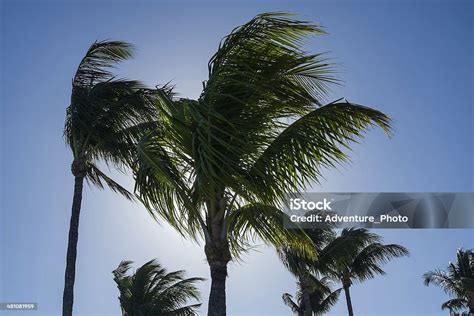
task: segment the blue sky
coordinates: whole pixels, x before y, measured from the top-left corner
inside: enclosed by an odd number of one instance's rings
[[[140,1],[3,1],[1,3],[0,154],[0,301],[31,301],[39,303],[39,310],[31,315],[60,315],[66,243],[74,178],[70,173],[71,155],[61,138],[65,109],[69,102],[71,81],[75,68],[92,41],[109,38],[129,41],[137,46],[137,57],[118,69],[119,75],[143,80],[151,86],[172,80],[181,96],[197,97],[207,74],[207,61],[216,49],[220,39],[235,27],[261,12],[282,10],[299,13],[302,19],[319,21],[331,34],[311,39],[306,48],[314,52],[328,52],[338,64],[344,86],[333,90],[331,98],[345,97],[351,101],[375,107],[391,115],[395,124],[395,134],[390,140],[378,130],[371,131],[361,144],[354,146],[351,163],[338,170],[327,170],[321,186],[313,186],[313,191],[368,192],[411,191],[418,192],[470,192],[474,190],[473,143],[473,3],[469,1],[257,1],[180,1],[176,2]],[[186,269],[190,275],[209,277],[202,247],[181,238],[165,224],[155,224],[141,206],[132,204],[109,192],[86,188],[80,227],[75,304],[75,315],[119,315],[118,295],[110,273],[122,259],[133,260],[137,265],[156,257],[170,269]],[[428,270],[445,267],[459,246],[473,247],[473,230],[378,230],[387,242],[399,243],[411,249],[412,257],[395,260],[386,266],[387,275],[354,287],[352,293],[355,311],[360,315],[447,315],[438,308],[446,298],[440,289],[423,287],[421,275]],[[295,282],[278,261],[272,249],[261,247],[246,256],[243,263],[231,265],[228,282],[228,309],[230,315],[290,315],[280,299],[283,292],[294,292]],[[342,298],[330,315],[346,315]],[[202,285],[203,301],[207,301],[209,281]],[[131,180],[122,176],[122,181],[131,186]]]

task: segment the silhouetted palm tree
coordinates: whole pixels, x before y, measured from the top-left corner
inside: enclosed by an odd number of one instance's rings
[[[309,315],[316,316],[328,313],[332,306],[336,304],[342,289],[331,290],[330,285],[330,280],[326,277],[319,279],[313,276],[308,279],[309,288],[306,284],[306,292],[308,296],[310,308],[309,313],[306,306],[302,284],[298,282],[298,290],[296,296],[296,301],[294,301],[292,296],[287,293],[283,294],[282,298],[285,304],[290,307],[295,314],[299,316],[304,316]]]
[[[314,287],[315,279],[314,274],[323,275],[338,279],[335,273],[340,265],[346,263],[348,258],[352,256],[357,249],[363,247],[366,243],[367,235],[367,231],[363,229],[344,229],[342,234],[339,237],[334,229],[335,225],[327,224],[325,228],[306,230],[317,252],[317,257],[310,257],[306,256],[290,245],[286,245],[277,249],[280,259],[287,269],[297,278],[298,282],[299,294],[301,299],[300,310],[305,316],[313,315],[314,308],[311,299],[311,292]]]
[[[431,271],[423,275],[425,285],[434,284],[440,286],[447,294],[455,296],[441,305],[442,309],[448,309],[452,312],[462,312],[466,310],[469,310],[469,315],[474,314],[474,254],[472,250],[459,249],[457,252],[457,259],[455,263],[449,262],[447,272],[439,270]]]
[[[318,255],[316,260],[315,256],[308,256],[297,249],[294,248],[292,244],[286,244],[276,248],[278,254],[281,261],[284,265],[295,277],[298,281],[298,290],[297,297],[298,313],[302,313],[302,315],[309,316],[313,315],[314,308],[311,301],[311,291],[314,291],[314,281],[315,277],[311,273],[316,271],[313,267],[317,259],[322,259],[320,255],[325,244],[326,244],[335,238],[335,233],[329,225],[327,228],[323,229],[308,230],[306,231]],[[289,294],[284,294],[283,299],[290,307],[291,297]],[[320,294],[325,294],[324,292]]]
[[[289,230],[281,225],[285,215],[280,208],[288,193],[304,189],[311,181],[318,180],[322,167],[330,167],[348,159],[339,146],[347,146],[371,126],[378,125],[385,131],[389,130],[389,118],[379,111],[342,100],[323,105],[328,83],[334,83],[332,68],[320,54],[306,54],[303,49],[303,41],[308,35],[325,33],[318,25],[292,19],[286,13],[266,13],[259,15],[244,25],[237,28],[221,42],[218,50],[209,62],[209,78],[204,83],[200,97],[196,100],[180,98],[167,86],[157,89],[161,126],[139,143],[137,161],[135,167],[136,191],[151,213],[162,217],[182,233],[196,239],[203,238],[212,280],[208,312],[212,316],[226,316],[226,280],[228,263],[250,244],[256,236],[268,243],[276,245],[291,241],[301,248],[309,248],[306,237],[298,230]]]
[[[113,271],[114,276],[114,280],[117,284],[120,294],[119,299],[123,316],[152,316],[161,315],[178,316],[197,315],[196,311],[201,304],[186,305],[190,299],[199,300],[200,295],[195,283],[205,280],[201,278],[184,278],[184,271],[167,272],[157,261],[151,260],[143,265],[131,275],[126,275],[130,267],[131,261],[125,261],[121,262],[117,269]]]
[[[67,113],[64,132],[66,142],[71,149],[73,156],[71,170],[75,180],[72,208],[69,231],[63,299],[63,315],[68,316],[72,315],[79,222],[84,179],[100,188],[106,184],[113,190],[131,199],[132,195],[98,168],[96,162],[100,160],[121,167],[132,157],[133,144],[140,138],[141,132],[150,124],[145,122],[156,116],[153,112],[155,108],[152,102],[147,102],[147,97],[140,83],[136,81],[114,79],[109,70],[117,63],[132,56],[132,47],[127,43],[116,41],[103,41],[92,44],[79,65],[72,82],[72,89],[71,102],[67,109]]]
[[[361,282],[373,278],[377,275],[383,275],[385,273],[381,266],[394,258],[408,255],[409,253],[405,247],[395,244],[384,245],[380,236],[370,232],[365,229],[354,229],[360,233],[359,240],[354,246],[351,254],[340,259],[333,269],[332,273],[342,284],[346,299],[349,316],[354,315],[350,292],[350,288],[354,282]],[[354,230],[350,229],[343,229],[338,240],[350,239]]]

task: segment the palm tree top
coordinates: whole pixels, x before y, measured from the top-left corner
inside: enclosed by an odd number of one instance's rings
[[[112,164],[120,170],[129,164],[134,154],[135,145],[149,127],[156,127],[156,110],[151,95],[138,80],[116,79],[111,71],[117,63],[133,57],[133,45],[120,41],[99,41],[92,44],[81,61],[74,76],[72,86],[71,102],[67,109],[64,131],[65,140],[71,149],[74,157],[72,168],[73,173],[85,177],[87,181],[101,188],[106,185],[130,199],[134,196],[110,178],[97,167],[96,160],[100,160],[108,164]]]
[[[200,294],[195,284],[205,279],[196,277],[190,278],[185,278],[182,270],[172,272],[168,272],[162,265],[155,260],[150,260],[130,275],[128,275],[132,261],[122,261],[119,265],[117,269],[113,271],[114,280],[117,284],[120,294],[119,298],[123,313],[123,315],[130,316],[153,315],[197,315],[196,312],[201,304],[186,305],[189,300],[200,300]]]
[[[409,251],[403,246],[396,244],[383,244],[381,236],[362,228],[355,228],[351,229],[344,229],[339,236],[339,240],[352,243],[353,247],[343,258],[341,262],[343,268],[336,269],[340,275],[340,277],[361,282],[370,279],[374,278],[377,274],[384,275],[385,273],[381,266],[387,263],[392,259],[409,255]]]
[[[433,284],[442,288],[445,293],[455,297],[441,304],[442,309],[448,309],[452,311],[461,311],[467,309],[471,312],[474,312],[474,253],[472,249],[465,249],[461,248],[457,250],[456,258],[456,262],[449,262],[448,265],[447,271],[440,270],[440,269],[428,272],[423,275],[424,283],[427,286]]]
[[[340,293],[342,289],[340,288],[333,290],[331,288],[333,282],[327,277],[318,278],[310,274],[309,284],[308,288],[309,302],[311,306],[311,315],[322,315],[329,312],[332,307],[337,303]],[[288,293],[284,293],[282,297],[284,304],[288,306],[295,314],[303,316],[305,312],[304,293],[302,289],[302,284],[298,281],[296,297],[296,301],[294,301],[292,296]]]
[[[323,105],[329,86],[336,83],[333,66],[323,54],[307,54],[303,46],[308,36],[326,33],[318,24],[293,19],[290,14],[278,12],[258,15],[247,23],[233,30],[221,43],[209,63],[209,76],[197,101],[178,97],[169,86],[156,89],[161,127],[154,133],[149,134],[138,144],[138,158],[135,167],[136,191],[151,212],[163,217],[182,233],[197,239],[202,232],[205,238],[210,229],[210,217],[218,217],[227,223],[229,234],[236,234],[229,240],[242,242],[234,248],[241,249],[248,232],[258,227],[261,239],[273,243],[281,242],[283,231],[277,232],[283,215],[274,210],[279,209],[287,193],[302,190],[321,177],[322,167],[332,167],[349,159],[343,148],[364,135],[364,131],[376,124],[388,132],[390,128],[390,118],[377,110],[340,100]],[[212,214],[206,213],[217,205],[216,196],[222,196],[226,203],[226,208]]]

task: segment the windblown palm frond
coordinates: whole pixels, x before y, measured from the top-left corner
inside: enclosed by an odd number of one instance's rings
[[[442,304],[442,309],[448,309],[454,312],[460,312],[468,310],[470,313],[474,313],[474,254],[472,250],[459,249],[457,253],[457,260],[455,263],[449,262],[447,271],[437,270],[428,272],[423,275],[425,285],[429,285],[433,284],[442,288],[445,293],[455,297],[447,301]]]
[[[167,272],[157,261],[153,260],[146,263],[138,269],[131,275],[126,274],[130,268],[132,262],[128,261],[121,262],[118,268],[113,271],[114,280],[117,284],[120,294],[119,299],[122,309],[122,315],[127,316],[158,315],[174,315],[178,316],[197,315],[197,310],[201,304],[186,305],[189,300],[199,300],[199,292],[195,284],[205,279],[199,278],[184,278],[184,271]]]
[[[97,41],[91,45],[83,59],[80,62],[73,80],[73,86],[91,87],[92,86],[99,82],[103,82],[111,79],[115,76],[109,70],[115,67],[117,63],[128,59],[132,57],[134,48],[131,44],[125,42],[105,40],[106,41]]]

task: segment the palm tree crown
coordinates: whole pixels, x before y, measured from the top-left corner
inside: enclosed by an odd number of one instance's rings
[[[354,282],[361,282],[373,278],[377,275],[384,275],[385,273],[381,266],[394,258],[405,256],[409,254],[408,250],[404,247],[396,244],[383,244],[380,236],[370,232],[365,229],[343,229],[338,239],[335,240],[354,242],[352,249],[348,254],[340,258],[333,269],[332,273],[342,284],[345,293],[348,310],[350,316],[354,315],[350,293],[350,288]]]
[[[63,300],[63,316],[71,316],[73,308],[73,291],[75,279],[75,265],[77,254],[78,231],[84,179],[100,188],[106,184],[113,190],[120,193],[130,200],[134,196],[99,169],[96,163],[100,160],[108,164],[113,164],[120,169],[133,157],[134,145],[148,127],[155,126],[151,121],[155,116],[155,107],[140,83],[136,81],[115,79],[110,70],[115,64],[132,56],[132,47],[127,43],[116,41],[104,41],[93,43],[80,63],[72,82],[71,102],[67,109],[64,133],[65,139],[73,154],[73,159],[71,170],[75,178],[74,193],[69,231]]]
[[[305,294],[301,283],[298,283],[298,288],[296,296],[296,302],[294,301],[292,296],[287,293],[283,294],[282,298],[284,302],[296,315],[301,316],[309,315],[316,316],[322,315],[329,312],[332,306],[336,304],[339,298],[341,288],[334,290],[331,289],[331,282],[329,278],[325,277],[319,279],[311,275],[310,283],[310,287],[308,290],[308,296],[311,308],[309,314],[305,305]]]
[[[457,252],[457,259],[455,263],[449,262],[447,271],[436,270],[428,272],[423,275],[425,285],[433,284],[439,286],[448,294],[455,297],[445,302],[441,306],[443,310],[448,309],[452,312],[457,312],[465,310],[469,310],[469,313],[474,313],[474,254],[472,250],[459,249]]]
[[[169,86],[158,88],[156,93],[160,127],[149,133],[138,144],[136,161],[134,165],[137,193],[153,215],[161,216],[182,233],[196,239],[204,238],[206,256],[210,266],[212,279],[209,315],[225,315],[225,282],[228,262],[244,251],[256,236],[268,243],[280,245],[290,239],[302,248],[312,248],[301,242],[302,235],[295,230],[287,230],[281,224],[285,214],[279,209],[287,193],[303,189],[312,181],[317,181],[323,167],[330,167],[347,160],[346,154],[340,149],[363,135],[363,131],[376,124],[388,132],[390,119],[377,110],[340,100],[323,105],[329,85],[336,82],[332,75],[332,67],[321,54],[307,54],[303,49],[304,40],[311,35],[325,33],[320,26],[307,22],[295,20],[287,13],[265,13],[257,16],[247,23],[237,28],[223,40],[208,65],[209,77],[204,83],[202,93],[197,100],[179,98]]]
[[[71,103],[67,109],[66,121],[64,131],[65,140],[70,147],[74,157],[72,168],[73,174],[84,175],[87,180],[101,188],[106,184],[129,199],[133,196],[110,178],[96,166],[95,161],[100,160],[121,167],[133,156],[131,150],[147,126],[151,126],[155,115],[155,108],[146,90],[140,82],[132,80],[115,79],[110,70],[116,63],[132,57],[133,47],[128,43],[117,41],[100,41],[91,45],[85,56],[81,61],[72,82]]]
[[[201,304],[186,305],[190,299],[199,300],[199,292],[196,287],[196,283],[205,279],[199,278],[184,278],[184,271],[179,271],[169,272],[153,259],[139,268],[131,275],[126,275],[132,262],[128,261],[121,262],[117,269],[113,271],[114,278],[120,293],[119,299],[121,306],[123,316],[138,316],[173,315],[178,316],[197,315],[196,311]]]

